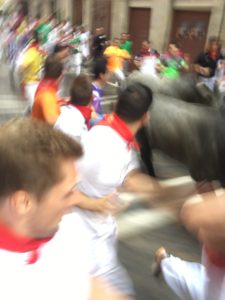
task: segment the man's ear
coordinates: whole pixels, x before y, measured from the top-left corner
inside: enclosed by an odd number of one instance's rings
[[[26,191],[22,190],[21,190],[14,192],[10,197],[10,203],[11,207],[17,215],[21,216],[25,215],[30,212],[33,206],[34,200],[32,195]]]
[[[141,121],[141,125],[143,126],[147,125],[150,119],[150,115],[149,112],[146,112],[143,116]]]

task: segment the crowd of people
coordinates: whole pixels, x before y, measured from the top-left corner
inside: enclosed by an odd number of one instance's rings
[[[115,215],[120,208],[118,197],[118,190],[147,194],[150,202],[160,199],[165,202],[168,196],[180,197],[180,193],[176,196],[176,188],[163,186],[158,180],[142,172],[139,160],[139,146],[135,138],[139,130],[148,123],[153,97],[151,88],[137,82],[126,87],[126,76],[129,71],[131,63],[143,74],[176,80],[182,72],[195,71],[207,86],[213,90],[216,81],[220,89],[224,88],[224,63],[218,39],[210,38],[207,50],[198,57],[193,65],[177,44],[171,41],[165,54],[160,54],[147,40],[143,42],[139,53],[133,54],[130,35],[122,32],[121,39],[115,38],[111,41],[107,39],[103,28],[97,28],[93,37],[84,27],[73,27],[69,22],[59,22],[53,17],[28,21],[24,19],[12,18],[6,21],[0,34],[8,38],[2,40],[2,48],[8,61],[13,64],[18,73],[22,75],[22,89],[28,104],[26,117],[8,122],[0,128],[0,276],[2,285],[1,292],[5,300],[20,299],[35,299],[124,300],[135,299],[135,293],[132,282],[117,256],[116,226]],[[166,281],[181,299],[196,299],[221,300],[225,299],[224,282],[225,274],[224,223],[224,196],[211,192],[188,202],[183,206],[182,215],[184,224],[195,233],[204,246],[202,265],[192,265],[168,255],[163,247],[156,252],[156,273],[163,272]],[[119,83],[121,90],[113,112],[105,116],[102,104],[103,88],[110,76],[115,76]],[[63,75],[68,70],[74,73],[74,79],[71,86],[69,99],[64,99],[62,95]],[[92,57],[92,77],[81,72],[81,66]],[[192,194],[196,196],[197,190],[193,189]]]

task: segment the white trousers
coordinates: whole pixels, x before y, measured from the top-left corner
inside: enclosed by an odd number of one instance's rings
[[[225,268],[221,268],[216,266],[209,262],[207,256],[203,252],[202,264],[184,261],[176,257],[171,256],[162,260],[161,265],[162,270],[164,279],[170,288],[177,294],[180,299],[187,300],[225,300]]]
[[[24,87],[25,96],[25,100],[26,99],[28,104],[28,108],[27,109],[31,111],[32,107],[34,102],[35,96],[36,91],[39,84],[39,82],[34,82],[36,83],[26,83]]]
[[[82,56],[80,52],[77,53],[72,55],[72,65],[75,69],[75,73],[77,77],[81,72]]]
[[[123,267],[119,261],[117,254],[117,238],[116,240],[117,226],[114,217],[105,217],[100,214],[92,212],[86,212],[81,209],[77,208],[78,213],[80,214],[86,226],[87,232],[90,238],[91,244],[91,253],[93,261],[94,261],[93,272],[95,276],[99,276],[104,279],[113,287],[120,292],[125,295],[134,296],[135,294],[132,283],[126,271]]]
[[[122,70],[118,69],[114,70],[112,73],[115,77],[121,89],[122,87],[122,89],[125,88],[126,85],[125,76]]]

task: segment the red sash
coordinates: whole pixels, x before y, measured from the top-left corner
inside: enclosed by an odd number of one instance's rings
[[[139,150],[139,146],[135,138],[135,137],[124,121],[118,117],[115,113],[111,113],[113,114],[105,115],[104,117],[101,121],[96,124],[97,125],[109,126],[110,127],[114,130],[127,142],[127,146],[129,150],[132,148],[133,148],[138,151]]]
[[[212,251],[207,247],[205,247],[205,250],[207,254],[209,261],[214,265],[221,268],[225,268],[225,256],[221,254],[216,253]]]
[[[20,236],[11,231],[10,229],[5,226],[1,224],[0,227],[0,248],[5,250],[22,253],[31,251],[31,255],[28,260],[26,264],[33,264],[38,260],[39,256],[39,248],[44,244],[48,242],[52,239],[52,237],[48,238],[38,239],[33,239],[28,237]]]

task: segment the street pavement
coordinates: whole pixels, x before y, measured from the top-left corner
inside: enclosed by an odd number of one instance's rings
[[[200,261],[200,246],[194,237],[188,233],[179,221],[179,201],[174,203],[170,198],[165,206],[157,206],[144,201],[142,195],[125,194],[121,194],[121,203],[129,204],[128,208],[120,213],[117,217],[118,223],[118,248],[120,260],[126,268],[133,281],[136,291],[138,300],[174,300],[178,299],[169,289],[164,282],[162,278],[156,279],[151,274],[151,264],[153,260],[155,250],[162,245],[166,247],[168,251],[185,259],[192,261]],[[0,124],[13,117],[22,116],[26,107],[26,103],[19,94],[19,91],[11,91],[9,69],[5,64],[0,64]],[[156,174],[160,180],[165,180],[169,184],[173,184],[180,185],[184,183],[189,189],[193,184],[186,169],[183,165],[172,160],[162,153],[154,151],[153,158]],[[117,88],[109,85],[106,89],[106,110],[110,110],[113,106],[111,99],[115,98]],[[70,84],[73,78],[73,74],[68,74],[65,83],[65,95],[68,96]],[[177,180],[167,180],[178,176]],[[186,177],[179,178],[181,175]]]
[[[14,91],[11,86],[10,81],[10,73],[9,68],[6,64],[0,63],[0,123],[2,123],[14,117],[18,117],[22,116],[24,112],[26,107],[26,103],[20,95],[18,89]]]

